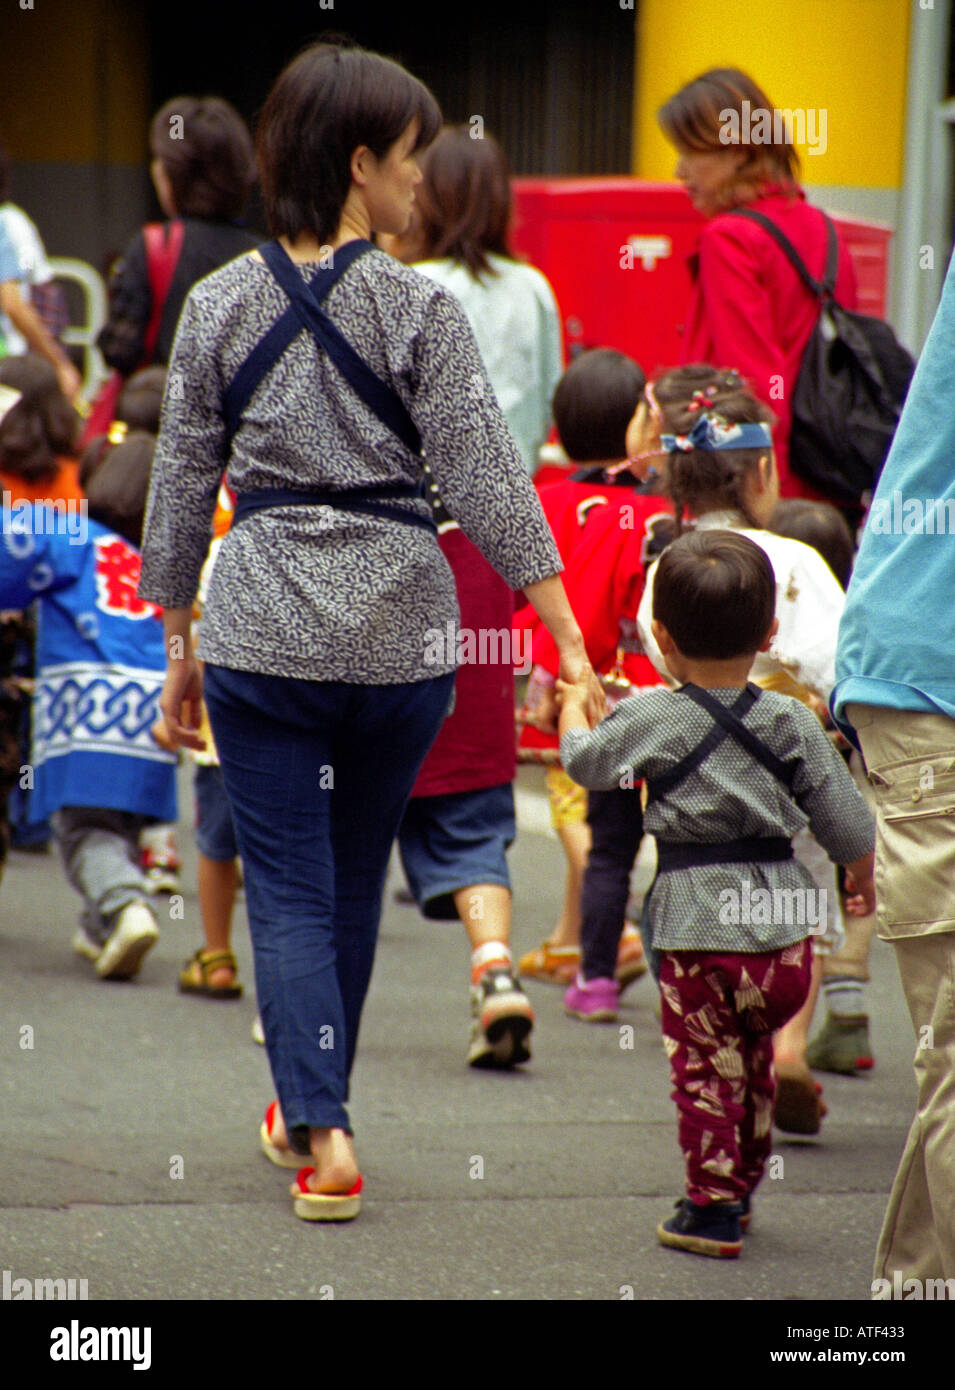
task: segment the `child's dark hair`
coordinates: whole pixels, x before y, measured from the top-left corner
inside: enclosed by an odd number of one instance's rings
[[[827,563],[843,589],[847,589],[853,565],[855,547],[851,530],[843,514],[832,504],[804,499],[786,499],[779,502],[770,521],[770,529],[779,535],[802,541],[816,549]]]
[[[126,424],[131,431],[144,431],[153,435],[158,435],[162,400],[167,372],[166,367],[154,365],[142,369],[131,375],[119,395],[116,407],[116,419]]]
[[[156,441],[153,435],[141,431],[130,433],[122,443],[111,446],[105,437],[93,440],[84,451],[79,470],[79,480],[88,500],[88,515],[140,548],[152,464]]]
[[[576,358],[563,374],[555,390],[552,406],[555,424],[562,446],[574,462],[625,459],[627,428],[642,397],[646,383],[645,373],[633,359],[615,350],[600,348],[587,351]]]
[[[61,390],[54,367],[34,352],[0,359],[0,383],[22,393],[22,398],[0,419],[0,468],[28,482],[41,483],[54,478],[58,470],[57,456],[73,456],[80,421],[77,414]]]
[[[686,533],[666,548],[656,567],[653,591],[653,616],[666,628],[682,655],[693,660],[726,660],[755,653],[766,639],[775,614],[776,584],[772,566],[766,553],[747,537],[732,531],[708,530]]]
[[[680,435],[689,434],[703,409],[728,424],[775,423],[774,414],[753,395],[737,372],[713,368],[706,364],[693,364],[664,373],[651,382],[652,395],[662,412],[664,432]],[[707,511],[730,509],[740,512],[754,529],[763,529],[746,507],[745,480],[769,451],[766,447],[749,449],[675,451],[668,456],[666,489],[674,503],[679,531],[685,509],[697,515]]]

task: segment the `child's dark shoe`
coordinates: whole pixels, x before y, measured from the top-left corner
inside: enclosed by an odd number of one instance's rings
[[[737,1202],[723,1202],[700,1206],[685,1198],[678,1200],[675,1215],[657,1227],[658,1240],[665,1246],[686,1250],[694,1253],[717,1258],[733,1258],[739,1255],[742,1247],[741,1228],[741,1204]]]

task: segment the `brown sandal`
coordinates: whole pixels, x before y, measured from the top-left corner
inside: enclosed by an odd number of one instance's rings
[[[180,974],[178,988],[180,993],[201,995],[209,998],[226,999],[239,999],[242,994],[242,987],[237,981],[229,985],[213,985],[209,983],[209,976],[218,969],[228,968],[237,973],[237,963],[234,953],[230,950],[207,950],[198,950],[191,960],[187,961]]]

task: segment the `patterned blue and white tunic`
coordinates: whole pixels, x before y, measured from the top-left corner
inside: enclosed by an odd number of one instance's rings
[[[23,609],[38,601],[37,671],[33,713],[34,812],[40,819],[65,806],[99,807],[152,816],[165,821],[176,820],[175,755],[160,749],[149,732],[160,716],[158,704],[165,673],[165,652],[160,610],[137,597],[140,553],[124,539],[85,517],[71,517],[73,534],[67,534],[52,510],[38,503],[27,511],[4,512],[0,548],[0,609]]]
[[[141,594],[169,608],[191,607],[196,594],[222,473],[238,493],[264,488],[335,489],[422,482],[422,462],[363,402],[304,328],[255,390],[229,448],[223,410],[223,393],[251,351],[289,304],[264,262],[244,255],[198,283],[186,301],[172,354],[144,534]],[[327,507],[282,506],[255,514],[227,533],[216,561],[200,626],[198,655],[209,663],[271,675],[366,684],[416,682],[454,670],[454,657],[436,661],[429,654],[433,632],[459,620],[454,579],[435,537],[416,525]],[[521,456],[498,404],[465,312],[451,292],[375,249],[350,265],[322,302],[324,310],[371,369],[399,395],[420,434],[425,455],[449,514],[515,590],[561,571],[560,558]],[[427,516],[424,500],[397,504]],[[318,265],[297,268],[308,279]]]

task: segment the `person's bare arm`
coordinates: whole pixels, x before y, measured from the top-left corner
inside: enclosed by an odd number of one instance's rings
[[[30,349],[42,356],[52,364],[57,372],[61,389],[71,402],[78,394],[82,385],[82,378],[70,359],[49,333],[33,306],[23,299],[16,281],[6,281],[0,284],[0,308],[26,340]]]

